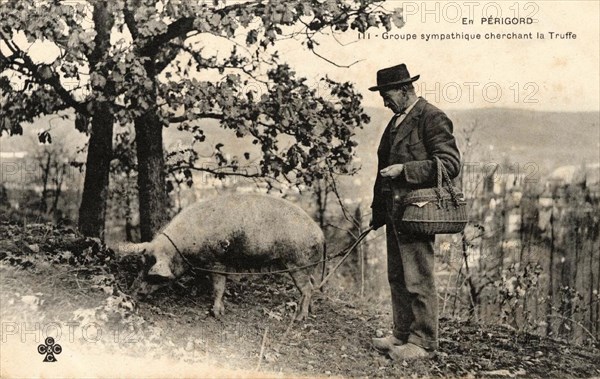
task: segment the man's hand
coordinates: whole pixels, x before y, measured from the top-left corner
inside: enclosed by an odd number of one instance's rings
[[[404,164],[393,164],[381,170],[380,173],[383,177],[389,177],[393,179],[398,177],[402,172],[404,168]]]
[[[382,226],[386,224],[385,223],[383,220],[377,220],[377,223],[376,220],[373,218],[372,217],[369,223],[369,226],[373,228],[373,230],[377,230],[378,229]]]

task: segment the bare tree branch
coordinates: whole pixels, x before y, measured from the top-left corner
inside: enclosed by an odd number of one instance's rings
[[[335,62],[330,59],[325,57],[319,53],[315,50],[315,46],[319,44],[308,34],[310,33],[306,33],[306,37],[307,39],[310,43],[307,47],[314,55],[323,60],[337,67],[342,68],[349,68],[354,65],[362,61],[364,61],[364,59],[358,60],[348,65],[345,65],[339,64]]]
[[[354,217],[350,215],[342,201],[339,191],[337,187],[337,183],[333,175],[333,170],[330,169],[328,173],[329,173],[331,180],[331,188],[337,199],[345,219],[350,222],[350,223],[356,227],[360,227],[361,226],[359,222]]]
[[[358,60],[348,65],[341,65],[321,55],[314,50],[314,48],[309,50],[316,56],[333,65],[337,67],[344,68],[348,68],[362,61],[364,61],[364,59]]]
[[[200,53],[188,47],[181,45],[181,49],[191,55],[194,60],[199,66],[200,68],[209,69],[233,69],[238,70],[249,76],[251,78],[256,81],[264,84],[268,84],[268,81],[263,80],[256,77],[254,73],[246,68],[233,65],[224,64],[220,65],[216,64],[210,64],[208,60],[201,57]]]
[[[339,33],[334,31],[332,27],[330,27],[332,31],[331,35],[336,42],[341,46],[344,47],[354,44],[358,42],[358,40],[355,40],[347,43],[343,43],[338,39],[337,34],[339,34]]]
[[[225,175],[226,176],[235,176],[249,178],[256,178],[268,180],[273,180],[279,182],[276,178],[267,177],[261,174],[260,172],[250,173],[239,168],[235,168],[232,166],[222,166],[217,169],[206,167],[200,167],[192,165],[184,165],[181,164],[169,167],[168,172],[169,174],[183,170],[191,170],[208,173],[217,176]]]
[[[169,123],[174,124],[195,121],[201,119],[213,119],[220,120],[224,119],[222,114],[214,113],[201,113],[203,114],[198,114],[196,118],[192,119],[184,115],[180,116],[175,116],[171,117],[168,119]]]

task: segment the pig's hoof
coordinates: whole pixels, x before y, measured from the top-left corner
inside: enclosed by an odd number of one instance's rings
[[[308,318],[308,312],[297,312],[294,319],[296,321],[303,321]]]
[[[222,317],[225,313],[224,305],[222,304],[214,304],[212,310],[213,316],[216,318],[220,318],[221,315]]]

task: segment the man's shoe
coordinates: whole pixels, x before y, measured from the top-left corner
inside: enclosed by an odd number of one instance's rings
[[[395,361],[399,361],[419,359],[425,358],[429,356],[429,353],[423,348],[417,345],[410,343],[399,346],[393,346],[388,352],[389,356]]]
[[[386,352],[392,348],[392,347],[402,345],[404,342],[401,340],[392,335],[390,335],[390,336],[378,338],[372,338],[372,343],[375,348],[376,349],[382,352]]]

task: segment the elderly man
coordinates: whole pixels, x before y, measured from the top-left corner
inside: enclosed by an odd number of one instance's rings
[[[377,86],[371,87],[370,91],[379,91],[385,105],[395,113],[384,132],[378,150],[378,172],[374,188],[371,225],[376,229],[386,224],[388,275],[391,292],[394,327],[392,336],[372,339],[374,347],[396,360],[407,360],[427,357],[429,353],[438,348],[438,327],[437,296],[434,278],[434,236],[403,233],[398,226],[403,210],[398,201],[410,191],[414,189],[434,187],[436,172],[435,156],[439,158],[451,178],[456,178],[460,169],[460,155],[453,133],[453,124],[444,113],[421,97],[417,97],[412,83],[418,79],[419,75],[411,77],[405,65],[401,64],[377,71]]]

